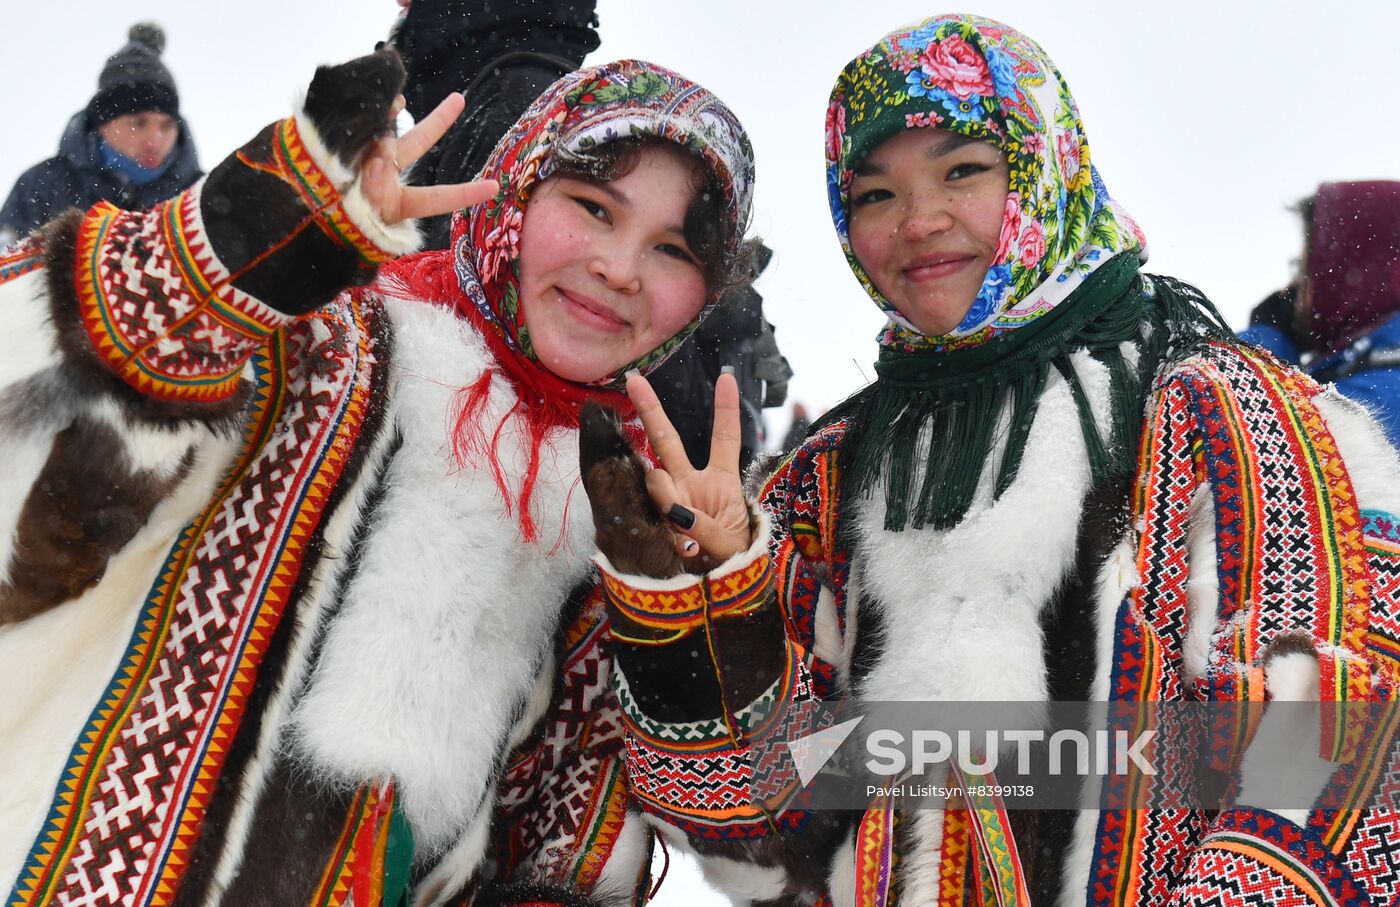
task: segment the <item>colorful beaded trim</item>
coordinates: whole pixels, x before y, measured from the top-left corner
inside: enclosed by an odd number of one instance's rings
[[[617,612],[635,624],[657,632],[650,637],[625,635],[614,625],[612,636],[625,642],[642,645],[661,645],[676,641],[716,618],[742,616],[756,612],[771,595],[774,580],[771,559],[765,554],[738,569],[722,575],[695,576],[688,585],[675,589],[643,589],[630,584],[638,580],[634,576],[624,580],[603,570],[603,587],[609,603]]]

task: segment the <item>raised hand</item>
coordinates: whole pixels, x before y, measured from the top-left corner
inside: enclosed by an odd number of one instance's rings
[[[657,510],[667,517],[676,534],[676,547],[685,558],[708,558],[710,567],[747,548],[752,540],[752,528],[739,470],[741,447],[740,403],[737,380],[726,372],[716,383],[710,459],[705,469],[697,470],[690,461],[680,437],[672,425],[649,382],[639,374],[628,376],[627,390],[662,466],[645,474],[646,487]]]
[[[619,573],[663,579],[685,572],[685,564],[675,545],[672,531],[651,502],[645,480],[646,468],[623,434],[622,426],[615,412],[606,406],[591,402],[585,404],[580,414],[580,475],[592,509],[597,547]]]
[[[647,381],[638,375],[629,378],[628,389],[663,467],[648,471],[624,437],[615,413],[597,404],[586,404],[581,414],[580,447],[580,474],[593,511],[597,543],[617,571],[664,579],[684,572],[703,573],[749,545],[752,538],[749,514],[738,471],[740,436],[738,389],[733,376],[725,374],[718,381],[710,461],[705,470],[694,470],[679,438]]]
[[[396,51],[387,49],[337,65],[319,67],[307,91],[304,108],[328,150],[350,171],[360,173],[365,197],[388,225],[407,219],[442,214],[490,200],[500,188],[491,181],[423,187],[405,187],[399,182],[399,173],[419,158],[444,134],[464,108],[462,95],[453,93],[403,137],[395,138],[394,123],[405,102],[400,92],[407,76]]]
[[[439,140],[464,109],[465,102],[461,94],[455,92],[450,94],[426,117],[401,137],[388,136],[378,139],[369,149],[362,170],[362,183],[365,196],[384,220],[391,224],[405,219],[435,216],[489,201],[499,190],[499,184],[492,180],[420,187],[402,185],[400,173],[418,159]],[[391,109],[391,120],[403,109],[404,99],[400,94]]]

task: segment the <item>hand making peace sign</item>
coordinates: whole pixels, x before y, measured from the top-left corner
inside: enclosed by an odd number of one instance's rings
[[[696,470],[689,460],[680,437],[665,414],[650,383],[638,373],[627,378],[627,392],[636,409],[661,466],[646,473],[647,490],[659,511],[668,517],[678,535],[677,548],[684,557],[692,557],[703,549],[716,564],[749,547],[752,540],[749,514],[739,471],[741,436],[739,392],[736,379],[726,371],[716,383],[710,458],[705,470]],[[686,527],[685,510],[693,516],[693,523]],[[680,505],[685,511],[675,511],[672,506]]]
[[[366,198],[385,221],[392,224],[405,219],[435,216],[490,201],[500,188],[495,180],[481,180],[464,183],[418,187],[404,185],[400,180],[401,171],[417,160],[442,137],[464,109],[465,101],[460,93],[452,92],[430,114],[401,137],[387,136],[376,140],[367,153],[361,169],[363,190]],[[404,107],[404,99],[400,94],[391,107],[390,123]]]

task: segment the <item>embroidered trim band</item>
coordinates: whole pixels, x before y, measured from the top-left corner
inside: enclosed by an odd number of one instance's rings
[[[10,281],[40,268],[43,264],[43,247],[35,238],[29,238],[0,253],[0,284]]]
[[[231,286],[229,274],[208,243],[199,211],[204,181],[148,212],[124,212],[105,202],[91,208],[78,227],[74,278],[81,320],[97,354],[110,369],[143,394],[163,401],[218,402],[235,394],[245,363],[273,332],[292,319]]]
[[[693,576],[690,585],[674,589],[647,589],[635,587],[638,577],[619,577],[603,570],[603,585],[608,601],[618,612],[637,625],[656,631],[651,637],[625,635],[614,625],[613,638],[639,645],[660,645],[677,641],[715,618],[744,616],[756,612],[771,595],[774,579],[770,557],[763,555],[733,571],[722,575]]]
[[[315,223],[328,238],[353,251],[366,264],[376,266],[394,257],[370,240],[345,213],[341,194],[328,176],[316,163],[314,157],[302,139],[295,120],[293,116],[277,123],[273,144],[275,168],[257,164],[240,153],[239,158],[245,165],[273,174],[297,191],[306,207],[315,214]]]
[[[374,362],[369,348],[374,329],[361,310],[336,304],[313,316],[320,324],[274,334],[253,359],[254,392],[242,451],[209,503],[180,533],[151,589],[122,660],[75,743],[55,790],[49,814],[5,903],[10,907],[82,904],[91,907],[168,907],[191,861],[195,843],[263,662],[336,483],[366,422]],[[248,508],[269,500],[280,504],[262,509],[258,521],[244,519]]]
[[[629,788],[643,810],[659,816],[690,834],[708,838],[746,838],[771,833],[774,820],[785,827],[798,827],[806,818],[800,810],[775,811],[799,784],[796,768],[783,747],[763,746],[754,741],[794,739],[810,715],[801,705],[815,699],[800,648],[789,645],[785,670],[772,687],[731,717],[743,739],[735,740],[724,717],[692,722],[657,722],[639,708],[620,669],[614,669],[614,688],[623,712]]]

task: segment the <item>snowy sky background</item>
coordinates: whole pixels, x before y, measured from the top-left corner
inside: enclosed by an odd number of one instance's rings
[[[1079,102],[1096,163],[1112,193],[1144,226],[1152,252],[1148,268],[1198,284],[1239,327],[1256,301],[1288,281],[1301,236],[1289,206],[1325,180],[1400,178],[1400,131],[1395,82],[1400,66],[1400,5],[1391,0],[1318,2],[1190,0],[1151,4],[1032,0],[982,0],[960,8],[1004,21],[1035,37],[1055,60]],[[865,382],[882,319],[844,265],[827,214],[822,169],[822,120],[831,83],[843,64],[890,29],[950,8],[905,0],[705,0],[701,2],[598,0],[603,46],[590,60],[635,56],[662,63],[703,83],[729,102],[750,131],[759,164],[754,228],[777,253],[760,285],[768,316],[795,371],[789,398],[825,409]],[[179,84],[182,106],[207,170],[267,122],[284,115],[318,63],[336,62],[371,50],[397,15],[394,0],[51,1],[6,4],[0,71],[0,120],[9,124],[0,152],[3,192],[23,169],[55,152],[63,125],[92,95],[103,60],[121,46],[131,22],[151,18],[167,30],[166,62]],[[669,883],[656,904],[704,904],[690,877]]]

